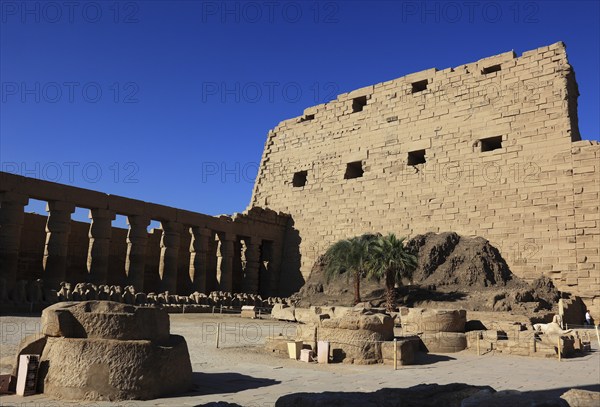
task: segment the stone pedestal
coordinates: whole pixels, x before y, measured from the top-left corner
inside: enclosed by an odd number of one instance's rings
[[[40,368],[40,386],[43,393],[53,397],[71,400],[103,400],[114,401],[131,399],[146,400],[188,391],[192,383],[192,369],[187,345],[183,337],[169,334],[169,316],[163,309],[155,308],[137,307],[109,301],[88,301],[77,303],[59,303],[45,309],[42,314],[42,332],[47,338],[42,354]]]

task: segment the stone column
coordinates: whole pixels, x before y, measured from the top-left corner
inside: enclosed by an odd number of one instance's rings
[[[21,238],[21,234],[24,221],[24,208],[28,203],[29,200],[27,196],[10,192],[0,193],[0,278],[4,279],[5,288],[8,293],[14,288],[17,278],[19,253]]]
[[[253,237],[245,240],[245,249],[244,253],[245,261],[243,291],[246,293],[258,294],[259,284],[259,272],[260,250],[260,239]]]
[[[90,209],[89,218],[92,219],[89,231],[89,245],[87,261],[88,281],[95,284],[106,284],[107,280],[110,250],[110,242],[112,230],[112,222],[115,218],[115,213],[109,210],[103,209]]]
[[[189,277],[194,291],[197,291],[201,293],[207,293],[208,261],[209,240],[213,235],[212,230],[202,227],[191,227],[190,230],[191,237],[190,248],[190,262]]]
[[[207,288],[207,292],[218,290],[219,286],[217,275],[217,251],[219,243],[217,239],[216,235],[213,230],[208,242],[207,265],[207,276],[206,280]]]
[[[219,287],[221,291],[230,292],[232,291],[233,277],[233,266],[234,242],[236,237],[235,234],[218,232],[219,242],[219,249],[217,255],[217,275],[219,283]]]
[[[46,225],[46,240],[43,260],[44,280],[45,287],[52,289],[58,289],[61,282],[65,280],[66,274],[69,235],[71,228],[71,215],[75,209],[74,204],[68,202],[58,201],[48,202],[46,210],[49,212]]]
[[[271,248],[271,258],[269,264],[269,269],[268,273],[269,279],[269,291],[271,296],[279,296],[279,283],[281,271],[282,253],[283,246],[280,241],[274,241]]]
[[[233,245],[232,268],[232,292],[238,293],[243,292],[243,282],[244,276],[243,272],[242,251],[244,248],[242,240],[238,238],[236,238]]]
[[[176,294],[177,282],[177,273],[178,269],[177,265],[180,242],[181,238],[180,234],[182,230],[182,225],[179,223],[171,221],[161,222],[161,227],[163,231],[160,244],[161,250],[159,270],[159,273],[161,281],[161,292],[168,291],[172,294]]]
[[[126,271],[126,277],[127,285],[133,285],[138,292],[142,292],[144,288],[144,284],[146,257],[146,249],[148,237],[148,233],[147,229],[150,223],[151,219],[147,217],[130,215],[126,219],[129,226],[127,238],[127,251],[125,267]]]

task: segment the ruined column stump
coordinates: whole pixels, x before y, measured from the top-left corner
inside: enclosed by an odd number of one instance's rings
[[[138,307],[109,301],[88,301],[79,303],[67,302],[59,303],[45,309],[42,314],[42,333],[48,338],[42,354],[39,386],[45,394],[58,398],[74,400],[107,400],[111,401],[133,399],[145,400],[188,391],[192,382],[192,369],[186,341],[182,336],[169,334],[169,316],[162,309]]]

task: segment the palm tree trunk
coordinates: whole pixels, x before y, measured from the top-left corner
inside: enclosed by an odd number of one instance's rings
[[[388,312],[394,312],[396,308],[396,303],[395,280],[394,275],[391,271],[387,271],[385,279],[386,293],[386,307]]]
[[[356,273],[354,277],[354,305],[355,305],[361,302],[360,291],[360,274]]]

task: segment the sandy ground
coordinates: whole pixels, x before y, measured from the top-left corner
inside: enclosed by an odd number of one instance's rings
[[[600,391],[600,353],[594,341],[594,352],[582,357],[562,360],[488,354],[481,356],[465,351],[452,354],[423,356],[417,365],[405,366],[396,371],[389,365],[360,366],[340,364],[319,365],[314,363],[309,364],[276,356],[263,351],[264,339],[271,334],[294,332],[295,325],[267,319],[261,320],[242,319],[238,316],[201,314],[171,314],[171,332],[185,336],[190,351],[195,385],[189,394],[147,401],[107,402],[84,403],[60,401],[39,395],[23,398],[16,396],[0,396],[0,406],[99,406],[200,406],[204,405],[223,406],[274,406],[277,399],[284,394],[307,391],[315,392],[332,391],[373,391],[386,387],[408,387],[423,383],[436,383],[443,384],[459,382],[477,385],[488,385],[498,390],[510,389],[548,393],[560,395],[570,388],[576,387]],[[39,330],[39,317],[23,316],[0,317],[0,343],[1,371],[5,373],[10,371],[14,354],[21,338]],[[216,348],[216,330],[220,323],[220,345]]]

